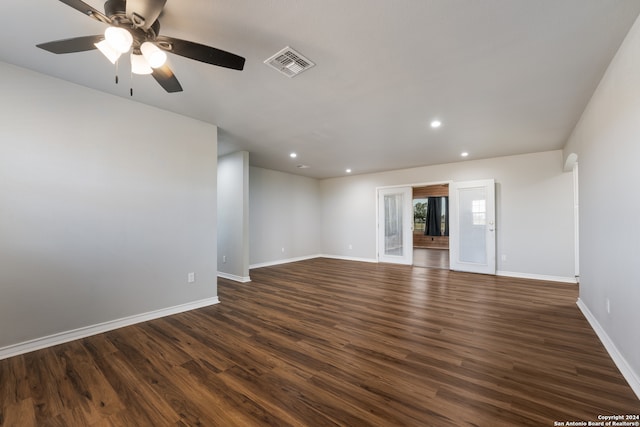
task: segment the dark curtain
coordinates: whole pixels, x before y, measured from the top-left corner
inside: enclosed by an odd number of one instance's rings
[[[426,219],[425,230],[424,235],[431,236],[441,236],[441,203],[442,197],[429,197],[427,205]]]
[[[426,221],[424,235],[433,236],[449,236],[449,208],[448,197],[429,197],[427,202]],[[444,233],[442,231],[441,224],[443,213],[445,222]]]
[[[444,214],[445,218],[444,219],[445,223],[444,236],[449,236],[449,202],[448,197],[444,196],[446,197],[442,197],[445,210]]]

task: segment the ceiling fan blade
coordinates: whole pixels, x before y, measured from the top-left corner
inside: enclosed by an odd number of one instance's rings
[[[172,53],[195,60],[206,63],[219,66],[237,70],[243,70],[245,61],[245,58],[239,56],[231,53],[208,46],[193,42],[165,36],[157,36],[156,41],[158,47]]]
[[[162,66],[153,70],[152,75],[154,78],[167,92],[172,93],[179,92],[183,90],[181,85],[170,68],[166,65]]]
[[[126,0],[126,16],[133,22],[136,27],[147,29],[155,22],[160,15],[167,0]]]
[[[105,23],[111,23],[110,18],[94,8],[80,0],[59,0],[63,3],[98,21]]]
[[[104,35],[93,35],[91,36],[86,36],[53,41],[36,45],[37,47],[56,54],[62,54],[86,51],[96,49],[95,43],[97,43],[104,39]]]

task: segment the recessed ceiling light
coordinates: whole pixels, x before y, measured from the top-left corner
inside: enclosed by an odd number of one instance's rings
[[[291,154],[290,152],[290,157],[292,158],[296,158],[297,156],[298,155],[294,152],[292,152]]]
[[[345,173],[346,172],[347,173],[351,173],[352,171],[350,168],[346,169]]]
[[[467,152],[462,152],[461,155],[462,157],[466,157],[470,154]]]
[[[430,126],[433,128],[439,128],[442,124],[443,123],[439,120],[433,120],[432,122],[431,120]]]

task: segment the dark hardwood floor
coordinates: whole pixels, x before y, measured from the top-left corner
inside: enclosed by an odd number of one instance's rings
[[[443,270],[320,259],[251,270],[252,283],[241,284],[219,279],[221,304],[156,320],[0,361],[0,425],[5,426],[470,426],[553,426],[555,421],[598,421],[598,415],[640,413],[640,404],[576,306],[577,287],[573,285],[459,273]]]

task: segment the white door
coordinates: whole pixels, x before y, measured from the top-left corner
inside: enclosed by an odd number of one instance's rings
[[[412,187],[399,187],[399,188],[378,189],[378,262],[385,262],[411,265],[413,261],[413,220]]]
[[[490,274],[495,274],[496,270],[495,219],[495,184],[493,179],[453,183],[450,187],[450,266],[452,270]]]

